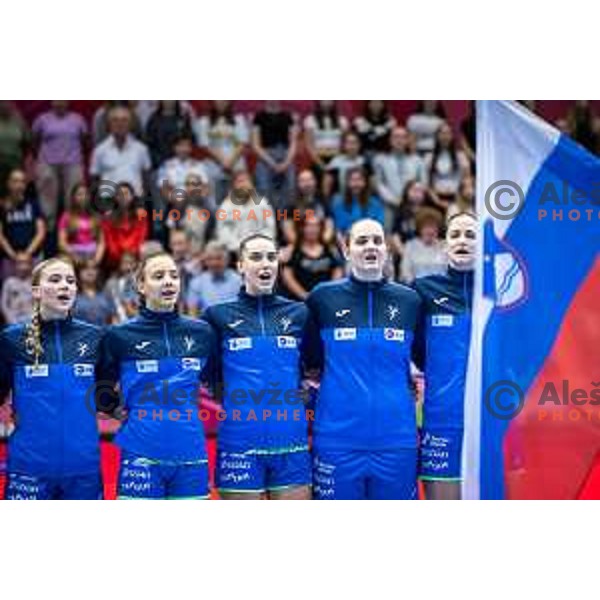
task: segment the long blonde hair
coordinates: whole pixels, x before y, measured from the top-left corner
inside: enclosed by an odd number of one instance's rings
[[[31,322],[25,327],[25,343],[26,353],[34,355],[34,364],[38,367],[40,357],[43,352],[43,347],[41,339],[41,304],[39,299],[33,298],[33,305]],[[40,263],[33,269],[31,281],[33,287],[39,286],[41,281],[42,274],[46,268],[57,263],[63,263],[73,268],[73,264],[69,259],[62,257],[54,257]]]

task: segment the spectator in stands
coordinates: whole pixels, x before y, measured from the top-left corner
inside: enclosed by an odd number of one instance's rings
[[[469,101],[469,111],[467,117],[461,122],[461,148],[469,160],[471,171],[475,174],[476,160],[476,126],[475,101]]]
[[[79,264],[77,271],[79,285],[76,300],[73,311],[74,317],[89,323],[102,327],[110,324],[116,321],[116,308],[110,296],[106,292],[101,291],[100,274],[97,261],[88,259]]]
[[[411,150],[410,137],[408,131],[403,127],[395,127],[390,135],[391,152],[378,154],[374,161],[374,170],[377,193],[384,203],[385,207],[385,230],[389,233],[392,228],[395,215],[402,202],[404,190],[408,182],[413,181],[426,182],[426,174],[425,165],[421,157]]]
[[[148,233],[148,227],[147,218],[138,212],[137,202],[133,187],[128,183],[124,182],[119,185],[117,199],[118,205],[114,211],[103,219],[101,224],[106,248],[105,255],[105,265],[109,271],[114,270],[119,264],[124,253],[130,253],[135,259],[139,256],[141,245],[146,240]]]
[[[152,165],[147,147],[130,133],[132,122],[131,112],[128,108],[120,107],[111,108],[108,118],[111,135],[94,148],[91,159],[90,174],[95,180],[105,180],[115,183],[125,182],[131,185],[137,196],[142,197],[147,186],[147,176]]]
[[[194,139],[192,135],[186,132],[174,139],[172,152],[173,156],[161,164],[158,170],[157,177],[157,183],[160,188],[166,188],[170,191],[174,189],[178,189],[183,190],[185,186],[185,181],[190,174],[195,174],[202,180],[205,185],[208,185],[209,179],[206,168],[202,161],[193,158]]]
[[[339,194],[333,198],[332,210],[334,222],[338,235],[343,236],[349,231],[353,223],[362,219],[374,219],[383,225],[384,219],[384,212],[383,205],[380,199],[371,193],[369,182],[365,170],[360,168],[348,170],[347,177],[346,190],[344,194]]]
[[[102,142],[110,135],[109,116],[112,109],[117,107],[131,110],[131,119],[130,132],[137,138],[141,138],[145,130],[141,123],[138,113],[132,106],[136,104],[136,101],[116,100],[118,101],[105,101],[103,105],[97,109],[93,117],[92,128],[93,145],[96,146]],[[154,103],[157,101],[149,101]]]
[[[289,201],[295,178],[294,163],[296,157],[298,132],[294,119],[291,113],[282,109],[280,101],[271,100],[265,102],[265,108],[257,113],[254,119],[252,135],[252,146],[258,158],[258,162],[256,166],[256,183],[259,194],[269,198],[277,209],[282,207]]]
[[[446,220],[450,219],[453,215],[464,212],[471,213],[475,213],[476,209],[475,204],[475,181],[473,177],[469,176],[463,178],[460,184],[457,200],[449,205],[446,215]]]
[[[406,185],[401,204],[396,214],[392,231],[392,240],[397,240],[394,246],[398,254],[402,254],[401,249],[404,243],[417,236],[416,219],[417,214],[423,207],[437,208],[436,202],[432,193],[423,183],[416,181],[411,181]]]
[[[30,139],[28,127],[18,111],[10,101],[0,100],[0,197],[6,194],[6,183],[9,175],[12,170],[22,167]]]
[[[58,248],[60,252],[66,255],[76,264],[88,259],[99,265],[103,258],[105,249],[104,236],[99,218],[89,210],[88,199],[88,187],[82,183],[78,183],[72,189],[67,209],[62,214],[58,223]]]
[[[207,163],[208,174],[214,189],[212,193],[217,202],[222,202],[231,186],[232,177],[235,172],[247,170],[244,152],[249,142],[249,130],[247,122],[243,114],[234,114],[232,102],[227,100],[212,101],[209,114],[198,119],[195,124],[195,131],[197,140],[210,159]]]
[[[305,300],[311,290],[319,283],[343,277],[343,261],[335,246],[327,242],[325,238],[325,221],[321,219],[303,220],[297,222],[297,228],[296,239],[290,257],[285,263],[282,275],[282,280],[289,294],[294,298],[300,300]]]
[[[364,168],[368,165],[365,158],[361,153],[361,144],[360,139],[356,133],[349,131],[344,134],[342,141],[342,153],[334,157],[327,166],[328,177],[326,179],[324,187],[327,198],[336,193],[344,195],[347,175],[350,170],[360,168]]]
[[[37,198],[26,196],[25,192],[27,183],[25,173],[20,169],[15,169],[9,173],[7,184],[7,194],[0,206],[0,249],[2,253],[2,267],[0,271],[2,278],[9,276],[15,270],[12,261],[21,258],[34,260],[39,257],[46,235],[46,226]]]
[[[135,277],[135,273],[138,262],[135,255],[129,252],[125,252],[121,255],[118,267],[118,271],[109,278],[105,286],[105,293],[115,306],[116,322],[121,323],[136,315],[139,308],[139,297]]]
[[[444,123],[440,127],[436,136],[436,142],[433,152],[426,156],[425,162],[428,174],[428,181],[431,188],[438,197],[444,207],[448,207],[449,203],[455,200],[461,180],[470,174],[470,167],[468,159],[464,152],[458,149],[452,130],[448,124]]]
[[[186,203],[187,209],[190,211],[183,222],[183,227],[189,240],[191,254],[194,255],[201,253],[208,240],[213,236],[215,228],[215,223],[214,206],[207,196],[208,190],[202,179],[195,174],[189,174],[185,182]]]
[[[158,107],[149,120],[146,127],[145,140],[149,148],[154,168],[162,164],[171,156],[175,142],[183,137],[191,140],[193,145],[192,123],[189,116],[183,109],[180,101],[166,100],[168,101],[159,101]]]
[[[391,251],[390,255],[395,272],[399,274],[400,262],[404,249],[404,245],[410,240],[417,236],[417,224],[416,217],[420,210],[425,207],[439,210],[433,195],[429,188],[417,181],[411,181],[406,185],[401,204],[396,214],[389,241]]]
[[[228,267],[229,254],[226,247],[215,241],[211,241],[207,244],[204,257],[205,271],[193,277],[189,285],[186,301],[189,313],[196,316],[210,306],[235,299],[240,289],[242,281],[240,275],[234,270]]]
[[[193,272],[194,266],[190,250],[190,245],[185,231],[181,229],[171,229],[169,235],[169,251],[173,259],[179,270],[181,287],[180,302],[184,304],[189,284],[195,273]]]
[[[390,135],[396,124],[396,120],[389,112],[386,102],[382,100],[368,100],[365,103],[362,115],[358,116],[354,121],[354,128],[360,137],[363,151],[370,160],[376,153],[389,151],[389,145]]]
[[[575,100],[573,105],[568,112],[566,122],[566,129],[569,135],[576,141],[594,154],[598,154],[600,150],[600,120],[594,113],[592,108],[588,100]]]
[[[423,100],[418,102],[416,112],[409,117],[407,121],[407,128],[411,134],[415,136],[416,151],[422,155],[433,151],[436,143],[436,135],[441,125],[445,122],[446,118],[445,110],[441,101],[435,100]]]
[[[287,207],[287,218],[281,224],[284,241],[291,246],[296,242],[297,224],[300,219],[312,214],[324,222],[324,238],[329,242],[334,241],[334,229],[333,220],[327,203],[324,202],[318,193],[318,189],[317,180],[313,172],[309,169],[303,169],[298,175],[296,189],[293,199]]]
[[[5,323],[8,324],[22,323],[30,319],[33,307],[31,289],[32,263],[31,258],[22,254],[20,257],[15,260],[15,274],[10,276],[3,282],[0,303],[2,315]]]
[[[84,144],[88,134],[87,124],[80,114],[69,110],[69,102],[64,100],[52,101],[51,109],[35,118],[32,129],[34,146],[37,150],[37,173],[36,184],[42,210],[46,217],[49,232],[54,231],[61,205],[74,186],[84,178],[83,159]]]
[[[349,129],[349,123],[347,119],[338,113],[336,102],[331,100],[317,100],[315,104],[314,112],[306,117],[304,121],[304,141],[313,167],[319,174],[323,172],[333,157],[339,154],[341,150],[343,134]]]
[[[217,211],[215,236],[217,241],[226,247],[233,257],[237,258],[237,254],[241,241],[249,235],[257,233],[263,233],[275,239],[276,231],[275,211],[267,199],[259,196],[253,186],[249,175],[243,171],[234,176],[231,193],[223,202]]]
[[[443,222],[443,218],[438,210],[430,208],[423,208],[417,214],[416,220],[417,236],[406,243],[401,264],[401,280],[410,285],[416,278],[445,272],[447,261],[442,240],[440,238],[440,233]]]

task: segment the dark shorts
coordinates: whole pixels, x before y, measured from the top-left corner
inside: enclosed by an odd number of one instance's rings
[[[71,476],[65,476],[60,478],[37,476],[19,472],[9,472],[7,476],[7,482],[5,496],[6,500],[97,500],[102,499],[102,483],[100,474]]]
[[[208,465],[207,460],[181,463],[168,463],[142,457],[123,451],[121,458],[117,494],[117,499],[205,499],[209,496],[208,473]]]
[[[216,475],[217,488],[222,492],[243,493],[260,493],[268,491],[275,491],[292,487],[311,485],[311,458],[307,449],[268,454],[251,451],[246,452],[232,451],[222,449],[218,451]]]
[[[353,451],[321,449],[314,452],[313,479],[313,495],[315,499],[326,500],[392,499],[405,500],[417,499],[417,448],[386,451]]]
[[[425,481],[461,481],[461,466],[463,435],[463,430],[424,429],[421,434],[419,465],[419,478]]]

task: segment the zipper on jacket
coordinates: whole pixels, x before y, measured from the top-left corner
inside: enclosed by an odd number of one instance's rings
[[[164,320],[162,324],[163,326],[163,336],[165,340],[167,351],[167,355],[171,357],[171,347],[168,334],[167,324]]]
[[[64,456],[65,454],[64,443],[67,433],[65,427],[66,420],[65,417],[66,412],[64,398],[65,394],[64,385],[64,374],[61,378],[61,391],[60,395],[61,403],[60,411],[61,431],[62,434],[59,442],[60,454],[60,471],[61,475],[64,475],[65,460]],[[55,342],[57,357],[57,362],[62,365],[63,361],[62,342],[60,333],[59,322],[57,319],[54,323],[55,331]]]
[[[376,348],[372,347],[374,346],[373,317],[373,291],[370,283],[368,283],[368,314],[369,336],[369,346],[371,346],[370,359],[371,365],[372,365],[373,357],[376,356]],[[373,413],[373,402],[371,389],[367,394],[369,406],[368,412],[369,416],[368,429],[368,441],[369,445],[373,439],[373,422],[374,418]],[[373,365],[370,372],[375,372]]]
[[[263,311],[263,301],[262,297],[258,294],[258,307],[259,323],[260,321],[262,335],[264,336],[266,335]]]
[[[55,346],[56,344],[58,362],[61,363],[63,362],[63,357],[62,353],[61,340],[59,325],[59,321],[57,319],[54,324],[55,326]]]

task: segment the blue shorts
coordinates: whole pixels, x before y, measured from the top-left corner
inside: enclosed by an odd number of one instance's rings
[[[260,493],[298,486],[306,486],[311,484],[311,462],[310,455],[307,449],[268,454],[264,453],[232,451],[222,449],[218,451],[217,458],[216,479],[218,491],[227,492],[242,493],[246,492]]]
[[[313,473],[313,495],[315,499],[324,500],[394,499],[401,500],[412,500],[417,498],[417,448],[388,451],[352,451],[320,449],[315,451]]]
[[[100,474],[72,476],[56,478],[49,478],[14,472],[9,472],[7,476],[7,482],[5,496],[6,500],[97,500],[102,499],[102,482]]]
[[[461,481],[461,465],[463,434],[463,429],[453,430],[429,429],[421,432],[420,451],[419,478],[426,481]]]
[[[117,499],[205,499],[209,496],[208,473],[208,464],[206,460],[194,462],[178,463],[168,463],[142,457],[123,451],[121,457],[117,495]]]

